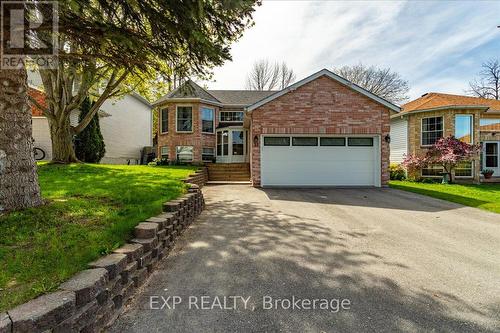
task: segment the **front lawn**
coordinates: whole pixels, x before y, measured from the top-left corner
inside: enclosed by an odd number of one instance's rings
[[[470,184],[450,184],[428,183],[423,183],[404,181],[390,181],[390,187],[398,189],[417,193],[457,203],[464,205],[478,208],[496,213],[500,213],[500,184],[482,184],[478,185]]]
[[[41,164],[38,170],[43,197],[47,200],[47,204],[41,207],[12,213],[0,217],[0,311],[5,310],[24,302],[40,294],[53,290],[63,281],[78,271],[86,268],[86,264],[118,247],[131,237],[134,226],[142,220],[161,212],[162,203],[180,196],[186,189],[186,185],[180,181],[197,168],[191,167],[169,167],[125,166],[76,164],[67,166]]]

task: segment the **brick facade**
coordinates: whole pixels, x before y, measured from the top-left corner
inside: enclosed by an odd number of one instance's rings
[[[161,133],[161,120],[159,117],[158,126],[158,147],[157,156],[161,156],[161,147],[168,146],[170,160],[176,160],[176,146],[193,146],[193,163],[202,163],[202,148],[214,148],[215,150],[216,142],[215,129],[213,134],[202,133],[201,110],[202,107],[206,107],[214,109],[215,124],[214,129],[218,124],[219,107],[198,102],[187,102],[177,103],[169,102],[158,106],[158,113],[161,109],[168,108],[168,132],[164,133]],[[186,133],[176,131],[176,110],[177,106],[191,106],[193,111],[193,131]]]
[[[466,115],[473,115],[473,143],[479,143],[478,138],[481,138],[479,121],[482,115],[483,110],[466,110],[455,109],[451,110],[432,111],[410,114],[407,115],[408,119],[408,154],[424,155],[427,150],[427,147],[421,145],[421,123],[423,118],[438,117],[443,117],[443,136],[446,137],[451,135],[455,135],[455,115],[459,114]],[[477,156],[474,162],[473,171],[473,177],[474,181],[479,181],[480,177],[480,167],[479,156]],[[420,170],[416,173],[408,175],[413,178],[421,178]]]
[[[255,186],[260,186],[261,182],[260,169],[260,144],[255,144],[253,138],[262,134],[371,134],[380,136],[381,150],[381,186],[386,186],[389,179],[389,144],[383,139],[390,132],[390,112],[388,108],[326,76],[322,76],[305,84],[290,92],[271,101],[252,111],[251,118],[252,123],[250,136],[251,154],[251,165],[252,181]]]

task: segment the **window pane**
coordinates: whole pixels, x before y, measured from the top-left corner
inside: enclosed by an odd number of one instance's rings
[[[486,143],[485,145],[486,154],[498,155],[498,144],[496,143]]]
[[[176,148],[177,156],[177,160],[181,161],[182,162],[191,162],[193,159],[193,147],[191,146],[177,146]]]
[[[161,132],[163,133],[168,131],[168,108],[167,110],[166,108],[161,110]]]
[[[243,143],[244,135],[243,131],[232,131],[233,149],[233,155],[243,155],[244,153],[244,147]]]
[[[161,147],[161,151],[160,153],[162,158],[167,158],[168,160],[169,148],[168,146],[163,146]]]
[[[468,177],[472,176],[472,162],[465,162],[458,164],[455,169],[455,176],[464,177]]]
[[[202,108],[201,110],[202,124],[202,132],[211,133],[215,132],[214,131],[214,110],[209,108]]]
[[[290,146],[290,137],[264,137],[264,146]]]
[[[222,135],[223,149],[223,155],[226,156],[228,155],[229,139],[229,132],[227,131],[223,131]]]
[[[202,160],[205,161],[213,161],[214,157],[214,148],[203,148],[202,151]]]
[[[227,111],[224,111],[220,112],[220,121],[223,122],[239,122],[243,121],[244,116],[244,112],[240,111],[235,111],[231,112]]]
[[[455,118],[455,137],[460,140],[467,143],[472,143],[472,129],[473,119],[472,115],[456,115]]]
[[[321,137],[320,140],[320,145],[323,146],[345,146],[346,141],[345,138],[325,137]]]
[[[318,138],[316,137],[293,137],[292,140],[292,145],[295,146],[317,146],[318,144]]]
[[[222,132],[217,132],[216,136],[217,148],[217,156],[221,156],[222,154]]]
[[[373,146],[373,138],[348,138],[348,145],[351,146]]]
[[[480,119],[480,130],[487,131],[500,131],[500,118],[484,118]]]
[[[486,160],[485,163],[487,168],[493,167],[494,168],[498,167],[498,156],[486,156]]]
[[[177,110],[177,131],[192,131],[192,108],[190,107],[178,107]]]
[[[425,168],[423,168],[422,171],[422,176],[442,176],[443,170],[443,169],[441,166],[437,165],[432,165]]]
[[[421,133],[422,141],[422,145],[430,145],[434,144],[437,140],[443,136],[443,117],[433,117],[431,118],[426,118],[422,119],[422,128]]]

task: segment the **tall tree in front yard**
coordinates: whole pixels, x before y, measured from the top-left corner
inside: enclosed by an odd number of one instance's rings
[[[16,69],[0,69],[0,213],[5,211],[26,208],[40,205],[42,202],[33,152],[31,113],[27,101],[27,74],[25,66],[21,65]],[[3,28],[2,40],[9,40],[10,32],[10,13],[7,9],[2,18]]]
[[[480,149],[479,145],[472,145],[457,139],[452,136],[448,137],[439,139],[436,143],[429,148],[426,153],[422,155],[410,154],[406,156],[402,164],[407,170],[417,170],[432,165],[438,165],[443,167],[444,173],[448,175],[449,182],[454,182],[454,170],[460,163],[467,162],[474,160],[477,156]]]
[[[86,127],[107,98],[116,97],[136,89],[138,85],[155,84],[163,73],[168,80],[178,80],[177,76],[171,74],[179,72],[185,75],[208,76],[213,67],[222,65],[224,61],[230,59],[229,45],[241,36],[243,30],[252,23],[251,15],[254,10],[255,0],[228,1],[223,3],[208,1],[101,0],[97,1],[79,0],[59,1],[60,43],[58,68],[40,70],[48,107],[43,109],[51,128],[53,162],[68,163],[78,161],[72,145],[72,138]],[[80,107],[86,96],[94,96],[95,102],[89,112],[75,127],[69,123],[70,114]]]

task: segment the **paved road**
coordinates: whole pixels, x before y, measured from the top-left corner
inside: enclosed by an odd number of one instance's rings
[[[416,332],[500,332],[500,215],[392,189],[316,189],[302,190],[276,189],[262,190],[244,186],[215,186],[204,188],[207,208],[198,221],[186,231],[170,256],[164,260],[135,301],[111,328],[112,332],[383,332],[389,331]],[[168,309],[159,297],[178,296],[183,301],[174,309]],[[300,309],[286,309],[293,296],[305,301]],[[220,309],[216,296],[220,301],[227,296],[226,309]],[[228,296],[243,296],[247,304],[242,300],[233,298]],[[316,310],[310,309],[316,298]],[[341,308],[336,303],[345,300]],[[202,309],[214,305],[214,310]],[[167,304],[172,308],[172,297]]]

